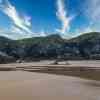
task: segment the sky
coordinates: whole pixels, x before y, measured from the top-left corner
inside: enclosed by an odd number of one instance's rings
[[[100,32],[100,0],[0,0],[0,36],[4,36],[13,39],[18,39],[34,37],[41,36],[46,36],[52,34],[59,34],[63,37],[67,39],[89,32],[96,31],[96,32]]]

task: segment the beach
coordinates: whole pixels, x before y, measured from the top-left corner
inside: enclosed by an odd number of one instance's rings
[[[3,100],[100,100],[100,82],[98,81],[88,80],[74,77],[66,76],[54,75],[48,74],[36,73],[32,72],[14,71],[9,71],[7,72],[0,72],[0,99]]]
[[[59,64],[54,66],[53,61],[42,61],[40,62],[20,63],[4,64],[0,64],[0,100],[100,100],[100,77],[99,79],[100,71],[100,62],[98,61],[69,61],[59,62]],[[65,63],[68,62],[68,64]]]

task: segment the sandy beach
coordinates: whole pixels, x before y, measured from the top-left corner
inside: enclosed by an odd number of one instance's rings
[[[62,76],[56,75],[44,74],[31,72],[17,71],[9,71],[7,72],[0,72],[0,99],[3,100],[100,100],[100,82],[98,81],[94,81],[86,80],[74,77]]]

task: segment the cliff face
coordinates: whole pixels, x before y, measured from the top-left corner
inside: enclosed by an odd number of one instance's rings
[[[21,40],[12,40],[2,37],[0,37],[0,62],[1,64],[2,60],[6,59],[6,62],[11,61],[9,62],[14,62],[19,59],[27,61],[37,60],[48,59],[54,59],[58,58],[65,59],[76,59],[74,60],[81,59],[100,59],[100,33],[93,32],[95,33],[88,33],[72,39],[68,40],[63,39],[58,35],[53,35],[45,37],[41,37],[25,39]]]

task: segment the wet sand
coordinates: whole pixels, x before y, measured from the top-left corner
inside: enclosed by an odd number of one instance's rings
[[[63,61],[58,63],[60,64],[54,64],[54,60],[44,60],[46,61],[35,62],[31,62],[25,63],[27,62],[22,63],[18,63],[4,64],[0,64],[0,71],[19,71],[17,70],[26,71],[33,72],[46,73],[59,75],[74,76],[75,76],[88,79],[96,80],[100,81],[100,60],[83,60],[77,61],[79,60],[75,61]]]
[[[100,100],[100,81],[92,81],[78,78],[74,77],[62,76],[56,75],[44,74],[31,72],[17,71],[9,71],[7,72],[0,72],[0,100]]]
[[[73,67],[76,66],[89,67],[100,67],[100,60],[75,60],[77,61],[71,60],[73,61],[69,60],[67,61],[63,61],[59,62],[59,64],[55,66],[61,66],[65,64],[67,66]],[[35,66],[41,66],[45,65],[43,66],[48,65],[49,66],[50,64],[50,66],[56,61],[52,60],[43,60],[45,61],[31,62],[18,63],[4,64],[0,64],[0,67],[4,67],[8,68],[11,67],[9,68],[22,67],[33,66],[37,65]]]

